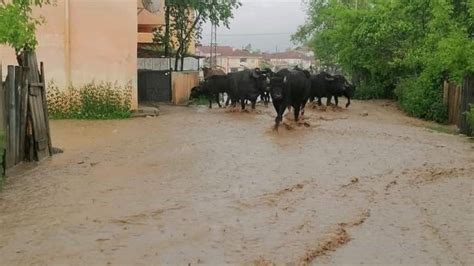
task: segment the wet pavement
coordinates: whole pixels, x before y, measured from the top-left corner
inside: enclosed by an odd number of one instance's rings
[[[159,117],[116,121],[52,121],[53,145],[63,148],[64,152],[30,170],[10,177],[0,196],[0,265],[138,265],[163,264],[183,265],[194,264],[247,264],[265,265],[290,263],[299,265],[324,263],[341,264],[473,264],[472,242],[474,238],[473,217],[474,144],[465,138],[438,132],[425,128],[428,123],[404,116],[393,103],[384,101],[362,102],[355,101],[349,109],[331,110],[307,109],[305,124],[287,120],[278,132],[273,131],[274,111],[259,105],[257,112],[247,113],[233,112],[227,109],[208,109],[204,107],[182,107],[162,106]]]

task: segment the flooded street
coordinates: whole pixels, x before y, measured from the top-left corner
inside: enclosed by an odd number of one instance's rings
[[[160,117],[115,121],[52,121],[53,144],[66,151],[24,173],[11,176],[0,194],[0,265],[125,265],[252,264],[263,265],[293,263],[298,265],[326,263],[339,264],[443,264],[466,265],[473,264],[474,216],[474,144],[465,138],[438,132],[427,128],[428,123],[407,117],[397,110],[394,103],[385,101],[361,102],[356,100],[350,108],[338,111],[306,110],[306,121],[309,127],[295,125],[290,121],[277,132],[272,131],[274,108],[259,106],[256,113],[241,113],[203,107],[180,107],[162,106]]]

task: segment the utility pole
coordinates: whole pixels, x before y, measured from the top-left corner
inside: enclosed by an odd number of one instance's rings
[[[166,57],[170,57],[170,17],[169,7],[165,4],[165,44],[165,55]]]
[[[217,27],[214,23],[211,27],[211,35],[210,54],[210,68],[212,69],[216,67],[217,67]]]

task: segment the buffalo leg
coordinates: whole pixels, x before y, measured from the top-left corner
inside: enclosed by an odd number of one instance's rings
[[[300,111],[301,106],[297,104],[298,105],[295,105],[293,106],[294,110],[294,114],[295,122],[298,122],[299,121],[299,117]]]
[[[225,105],[226,107],[230,104],[231,100],[231,97],[228,93],[227,97],[227,101],[226,99]]]
[[[346,104],[346,108],[348,108],[350,106],[351,102],[351,98],[349,97],[346,99],[348,100]]]
[[[305,112],[305,107],[307,102],[305,101],[304,101],[301,107],[301,117],[303,120]]]
[[[212,97],[210,97],[208,98],[209,102],[209,109],[212,109],[212,100],[213,102]]]
[[[321,106],[322,104],[322,97],[318,97],[318,106]]]
[[[334,96],[336,108],[338,105],[338,96]]]
[[[220,108],[222,108],[222,106],[220,102],[220,96],[218,93],[216,96],[216,100],[219,107]]]
[[[275,119],[275,123],[274,130],[278,130],[279,125],[283,119],[283,114],[285,110],[285,108],[283,104],[278,102],[272,102],[277,113],[277,115]]]
[[[252,101],[251,102],[252,110],[255,110],[256,108],[256,100]]]
[[[332,95],[331,95],[327,97],[327,106],[329,107],[331,104]]]
[[[241,107],[242,111],[245,110],[246,104],[245,105],[245,101],[243,98],[241,101]]]

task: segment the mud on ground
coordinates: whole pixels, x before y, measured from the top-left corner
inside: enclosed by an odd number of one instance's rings
[[[340,264],[444,264],[467,265],[474,263],[472,250],[473,232],[473,207],[474,145],[465,138],[434,131],[426,128],[427,123],[407,117],[397,110],[393,103],[384,101],[356,102],[347,110],[307,110],[305,120],[298,124],[288,119],[278,132],[272,131],[274,112],[261,106],[253,113],[230,112],[226,109],[208,109],[204,107],[162,107],[161,117],[116,121],[52,121],[53,143],[65,151],[35,168],[10,177],[0,196],[0,265],[81,265],[220,264],[224,263],[266,265],[290,263],[300,265],[325,263]]]

